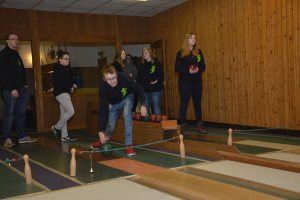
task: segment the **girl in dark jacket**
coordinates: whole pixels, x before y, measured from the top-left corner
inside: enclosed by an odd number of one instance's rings
[[[149,114],[150,112],[150,106],[151,104],[154,111],[154,114],[159,115],[161,115],[161,112],[160,103],[163,89],[164,71],[162,64],[157,59],[154,55],[151,49],[152,48],[144,48],[142,52],[143,58],[142,63],[139,68],[138,73],[138,83],[143,87],[145,96],[146,98],[146,107]]]
[[[179,73],[178,83],[179,87],[180,99],[180,104],[179,115],[181,126],[181,131],[183,135],[189,135],[187,130],[186,117],[189,100],[191,95],[193,100],[194,110],[195,115],[197,123],[197,128],[198,132],[203,134],[208,133],[203,129],[202,114],[201,102],[202,94],[202,77],[201,73],[205,68],[205,64],[203,55],[201,50],[196,48],[196,35],[193,33],[188,33],[185,37],[183,44],[182,49],[178,51],[176,58],[175,67],[175,71]]]

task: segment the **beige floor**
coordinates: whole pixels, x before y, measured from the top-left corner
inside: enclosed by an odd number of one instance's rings
[[[254,165],[237,162],[227,160],[205,164],[193,165],[193,167],[204,170],[222,174],[243,179],[252,181],[276,187],[284,188],[284,189],[300,193],[300,173],[292,172],[281,170],[265,167]]]
[[[71,189],[56,190],[58,191],[44,193],[36,195],[32,195],[24,197],[18,198],[14,198],[12,199],[25,200],[39,200],[43,199],[52,200],[58,200],[62,199],[67,200],[177,200],[179,199],[172,196],[166,194],[132,182],[124,179],[118,179],[114,180],[98,183],[92,184],[70,188]]]
[[[256,155],[262,157],[275,159],[287,161],[298,163],[300,163],[300,155],[294,154],[283,152],[271,152],[273,153],[268,153]]]

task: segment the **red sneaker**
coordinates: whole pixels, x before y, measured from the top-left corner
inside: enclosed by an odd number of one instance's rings
[[[94,150],[95,150],[99,149],[102,144],[101,141],[97,141],[99,142],[96,142],[90,145],[90,148]]]
[[[131,145],[128,145],[126,146],[127,156],[131,156],[136,154]]]

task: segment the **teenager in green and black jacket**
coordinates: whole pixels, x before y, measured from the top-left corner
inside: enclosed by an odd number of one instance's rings
[[[162,66],[161,62],[157,60],[154,55],[151,49],[152,48],[144,48],[142,54],[143,52],[143,60],[141,65],[139,66],[137,80],[139,84],[143,87],[145,96],[146,98],[146,107],[148,112],[150,113],[150,106],[151,104],[154,111],[154,114],[159,115],[163,114],[161,112],[160,103],[163,90],[164,72],[163,66]]]

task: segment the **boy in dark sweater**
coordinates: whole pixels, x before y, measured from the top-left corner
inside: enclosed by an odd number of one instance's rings
[[[107,142],[111,138],[116,126],[120,111],[123,110],[125,143],[127,155],[131,156],[136,154],[132,147],[132,127],[133,121],[131,112],[133,104],[134,93],[138,94],[141,104],[141,115],[144,116],[148,113],[145,106],[145,97],[143,93],[143,89],[130,77],[122,73],[118,74],[114,66],[110,65],[106,65],[102,70],[103,78],[104,82],[100,86],[99,91],[100,101],[98,121],[98,128],[100,141],[92,144],[91,147],[93,149],[98,149],[102,144]],[[108,120],[108,126],[106,127]],[[105,127],[106,130],[104,134]]]
[[[70,95],[74,90],[74,89],[70,73],[67,69],[66,67],[69,65],[70,61],[69,53],[62,51],[58,54],[58,56],[59,64],[56,64],[53,69],[53,77],[54,93],[55,99],[59,102],[60,106],[60,111],[61,113],[60,118],[56,125],[52,126],[52,130],[56,138],[61,140],[62,141],[67,141],[76,140],[77,138],[70,137],[67,131],[67,122],[74,114],[74,109],[71,101],[71,97]]]

